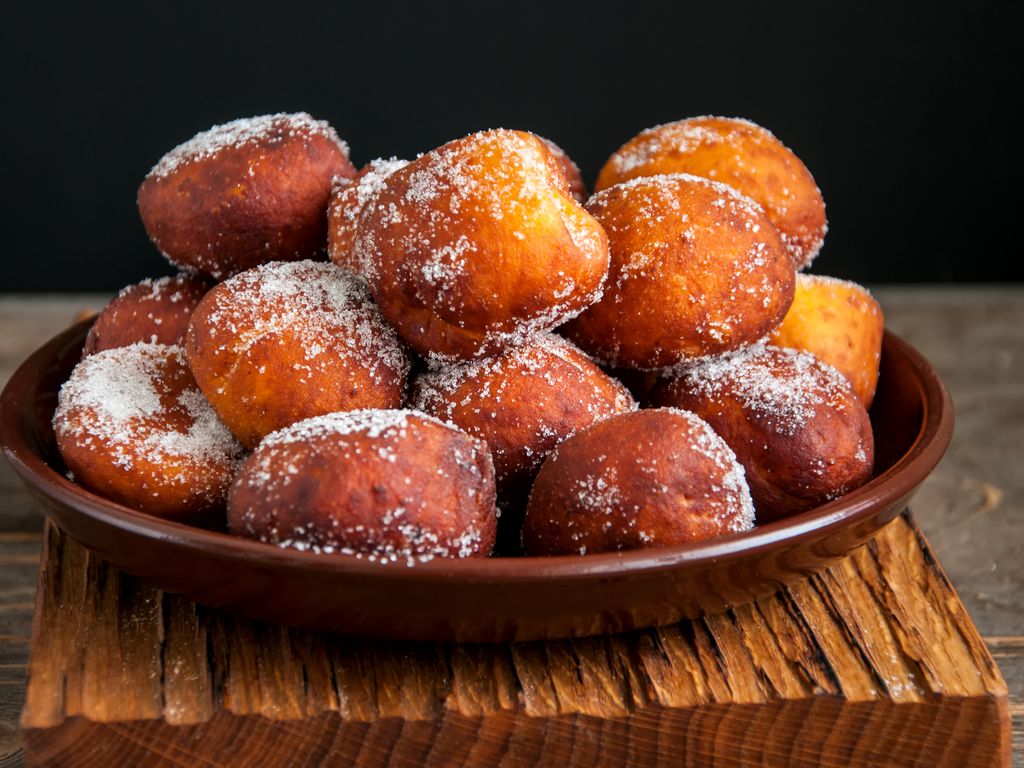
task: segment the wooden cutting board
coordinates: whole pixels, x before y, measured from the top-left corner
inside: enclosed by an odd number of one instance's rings
[[[46,530],[22,726],[29,764],[52,766],[483,766],[844,766],[1009,766],[1010,724],[1007,686],[914,520],[905,515],[888,526],[869,545],[817,576],[757,604],[664,628],[586,639],[488,645],[391,642],[324,635],[239,619],[153,589],[108,567],[48,523]]]

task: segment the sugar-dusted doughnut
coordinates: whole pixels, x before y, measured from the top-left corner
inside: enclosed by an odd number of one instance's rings
[[[86,337],[83,355],[89,355],[102,350],[125,346],[140,342],[180,345],[184,342],[188,322],[194,309],[210,287],[206,281],[196,275],[180,274],[175,276],[144,280],[125,287],[97,316]]]
[[[326,209],[334,178],[353,176],[356,172],[348,158],[348,148],[331,126],[304,113],[283,113],[236,120],[204,131],[164,155],[144,179],[138,191],[138,206],[144,226],[152,241],[173,264],[220,279],[266,262],[309,259],[324,253],[326,246]]]
[[[706,116],[686,119],[647,129],[629,141],[611,156],[599,174],[595,189],[600,190],[629,179],[657,174],[683,172],[705,177],[726,183],[761,204],[772,222],[779,229],[797,269],[809,265],[821,248],[827,229],[824,200],[813,178],[798,157],[767,130],[745,119]]]
[[[566,438],[604,418],[635,409],[635,403],[624,386],[604,373],[570,342],[552,334],[539,334],[523,344],[493,357],[444,366],[423,372],[412,382],[410,402],[416,408],[455,424],[470,434],[485,441],[492,451],[499,493],[526,492],[533,475],[549,450]]]
[[[409,362],[406,352],[369,297],[364,284],[352,274],[327,262],[273,262],[242,273],[214,287],[197,306],[189,325],[186,342],[187,356],[200,388],[235,435],[248,447],[254,447],[266,434],[308,417],[344,410],[399,407],[403,399]]]
[[[848,379],[865,407],[871,407],[877,383],[884,326],[884,317],[880,306],[867,289],[849,281],[818,275],[798,274],[793,303],[782,322],[767,338],[772,345],[808,351],[825,363],[834,367]]]
[[[691,413],[670,407],[632,412],[606,419],[559,444],[541,467],[530,495],[523,527],[526,552],[537,555],[580,554],[683,544],[750,529],[754,522],[753,509],[743,470],[730,449],[708,424]]]
[[[795,273],[779,234],[758,204],[721,183],[683,173],[636,178],[596,193],[585,206],[607,231],[611,249],[611,267],[603,298],[565,326],[564,332],[586,352],[611,366],[647,369],[672,366],[687,358],[723,352],[760,339],[780,322],[792,301]]]
[[[81,360],[60,390],[53,422],[58,450],[76,482],[109,499],[156,516],[185,521],[195,521],[222,507],[243,450],[197,388],[180,346],[138,343],[98,352]]]
[[[377,197],[387,176],[408,164],[409,161],[393,158],[371,160],[353,179],[339,178],[332,192],[328,210],[328,253],[331,260],[339,266],[357,272],[359,268],[354,252],[355,241],[360,216],[365,207]]]
[[[733,450],[744,468],[760,521],[776,520],[835,499],[868,481],[872,475],[874,444],[868,413],[843,376],[808,353],[758,343],[735,353],[702,359],[680,367],[675,378],[664,381],[651,399],[655,404],[689,409],[707,420]]]
[[[381,310],[402,337],[417,352],[440,360],[463,359],[485,356],[523,340],[531,334],[556,327],[598,299],[608,266],[607,238],[600,226],[573,198],[548,146],[533,134],[494,129],[458,139],[428,153],[387,177],[379,194],[361,218],[355,247],[360,271],[367,279]]]
[[[237,534],[287,547],[323,553],[353,555],[382,563],[397,562],[410,565],[437,557],[486,557],[493,546],[497,522],[493,468],[486,445],[456,428],[424,414],[405,410],[363,410],[329,414],[301,421],[266,437],[244,464],[231,489],[228,505],[228,528]]]

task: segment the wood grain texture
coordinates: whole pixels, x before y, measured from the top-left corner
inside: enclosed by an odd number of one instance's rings
[[[167,765],[534,766],[538,765],[907,766],[1009,765],[1010,737],[1008,691],[988,651],[912,520],[903,516],[851,557],[786,592],[725,614],[654,630],[575,640],[487,645],[388,642],[323,635],[255,622],[208,610],[141,584],[92,557],[52,526],[47,526],[22,729],[31,764],[56,766]]]
[[[1004,673],[1010,691],[1015,765],[1024,766],[1024,538],[1020,534],[1020,515],[1024,510],[1024,473],[1019,471],[1024,454],[1024,311],[1024,287],[886,287],[875,291],[886,313],[887,325],[920,349],[937,368],[952,393],[957,410],[957,430],[948,456],[915,497],[915,515]],[[8,465],[0,463],[0,768],[22,765],[17,723],[24,702],[26,668],[42,527],[42,517]],[[101,308],[107,296],[0,296],[0,386],[19,362],[46,339],[67,326],[81,310]],[[789,656],[798,654],[802,636],[789,631],[772,612],[778,608],[758,606],[764,611],[752,618],[773,628],[775,641],[787,645]],[[799,684],[826,687],[827,666],[812,666],[800,674],[792,671]],[[193,608],[173,620],[191,622],[195,632],[207,631]],[[490,657],[460,656],[458,664],[496,665]],[[206,659],[198,654],[178,659],[183,678],[191,674],[186,665]],[[457,693],[466,708],[482,694],[468,688]],[[615,659],[634,648],[615,640]],[[177,689],[182,697],[197,691],[187,686]],[[772,671],[781,682],[784,668]],[[479,682],[486,691],[497,683]],[[178,699],[183,708],[197,705]],[[198,700],[212,702],[213,693]],[[508,671],[507,663],[494,668]]]

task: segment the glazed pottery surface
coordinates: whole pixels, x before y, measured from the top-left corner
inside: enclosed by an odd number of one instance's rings
[[[748,602],[819,570],[856,547],[903,510],[911,496],[940,460],[953,434],[953,410],[949,395],[931,366],[914,348],[888,331],[884,337],[878,390],[871,412],[876,444],[875,479],[841,498],[807,512],[745,532],[691,545],[581,556],[495,558],[382,564],[346,556],[301,552],[155,518],[97,496],[69,480],[56,448],[51,423],[58,390],[78,361],[89,321],[83,321],[53,338],[25,361],[12,377],[0,398],[0,438],[9,461],[54,522],[101,558],[168,591],[183,593],[194,601],[251,617],[308,628],[391,638],[470,641],[527,640],[589,635],[666,624]]]

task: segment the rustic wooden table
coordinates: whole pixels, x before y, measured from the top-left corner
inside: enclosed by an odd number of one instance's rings
[[[951,577],[1010,686],[1014,723],[1013,744],[1014,763],[1024,767],[1024,542],[1019,521],[1024,508],[1024,472],[1019,471],[1024,455],[1024,288],[886,288],[875,291],[887,314],[887,325],[917,346],[935,364],[952,392],[957,411],[957,429],[950,453],[913,502],[916,517]],[[25,671],[43,519],[5,462],[0,464],[0,767],[21,764],[16,723],[24,701]],[[16,365],[37,345],[68,324],[80,310],[101,307],[105,296],[0,297],[0,383],[5,382]]]

